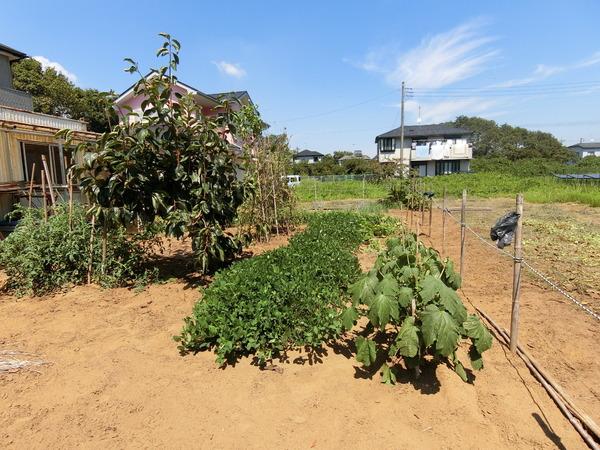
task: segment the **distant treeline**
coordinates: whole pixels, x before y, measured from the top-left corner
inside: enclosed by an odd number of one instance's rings
[[[507,124],[499,125],[495,121],[476,117],[459,116],[451,125],[472,130],[473,160],[471,166],[472,171],[503,173],[522,176],[548,175],[554,173],[600,173],[600,158],[594,156],[581,159],[551,134],[546,132],[528,130],[521,127],[515,127]],[[351,153],[337,152],[333,155],[326,155],[320,162],[312,164],[305,163],[295,164],[292,170],[297,174],[310,176],[373,173],[381,176],[392,175],[397,170],[394,164],[380,164],[377,160],[358,159],[346,160],[338,164],[339,157]]]

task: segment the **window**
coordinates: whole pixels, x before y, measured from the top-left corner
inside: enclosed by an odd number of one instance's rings
[[[460,173],[460,161],[456,160],[452,160],[450,161],[436,161],[436,167],[435,169],[436,175],[441,175],[455,173]]]
[[[395,151],[395,139],[393,138],[381,138],[378,143],[379,149],[379,151],[384,152],[391,152]]]
[[[34,143],[21,142],[21,153],[25,177],[25,181],[29,181],[33,179],[34,183],[41,184],[41,171],[43,168],[42,155],[45,156],[52,182],[57,185],[62,185],[66,184],[65,179],[65,171],[63,159],[59,147],[54,145]],[[35,164],[35,172],[31,173],[34,162]]]

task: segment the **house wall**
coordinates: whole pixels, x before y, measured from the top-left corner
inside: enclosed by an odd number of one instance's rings
[[[387,162],[391,161],[400,162],[405,165],[409,165],[411,161],[427,161],[447,159],[472,159],[472,149],[466,138],[452,138],[448,139],[442,138],[432,138],[424,139],[404,138],[404,150],[402,151],[399,138],[395,138],[394,147],[394,151],[390,152],[378,151],[379,162]]]
[[[19,182],[24,180],[24,174],[22,166],[20,147],[18,139],[18,134],[9,132],[5,130],[0,129],[0,183],[10,183]],[[33,139],[38,139],[38,136],[33,136]]]
[[[9,60],[7,56],[0,54],[0,88],[12,89],[12,74]]]

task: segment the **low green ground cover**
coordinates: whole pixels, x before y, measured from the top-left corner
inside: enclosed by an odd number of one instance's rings
[[[463,189],[467,189],[469,196],[486,198],[503,197],[511,197],[520,192],[524,193],[526,201],[534,203],[559,203],[574,202],[596,207],[600,205],[600,185],[596,182],[584,182],[560,181],[551,176],[520,176],[503,173],[482,172],[470,174],[460,174],[423,178],[421,190],[435,192],[436,198],[441,198],[444,188],[447,188],[448,195],[457,197],[461,195]],[[351,199],[381,199],[385,198],[393,181],[384,181],[375,183],[358,181],[322,182],[310,179],[302,181],[295,191],[299,200],[303,202]]]
[[[341,294],[360,274],[358,261],[354,253],[360,245],[375,234],[389,234],[396,224],[392,219],[380,216],[343,212],[309,214],[307,229],[291,238],[288,245],[252,258],[240,261],[218,273],[214,281],[205,291],[203,297],[196,303],[191,316],[187,317],[181,335],[174,338],[180,342],[180,351],[185,352],[215,349],[218,363],[224,363],[246,354],[255,354],[261,363],[284,354],[288,349],[305,347],[315,349],[325,342],[338,336],[342,331],[341,311],[345,307]]]

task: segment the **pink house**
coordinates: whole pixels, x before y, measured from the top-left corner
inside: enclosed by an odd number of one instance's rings
[[[189,94],[193,95],[197,105],[201,108],[203,115],[210,116],[215,116],[223,112],[222,102],[227,100],[231,109],[238,112],[242,106],[253,103],[247,91],[240,91],[210,94],[207,94],[178,80],[177,80],[173,89],[172,101],[177,102],[176,94],[184,95]],[[141,105],[144,100],[144,96],[134,93],[135,83],[122,93],[115,101],[115,108],[118,114],[122,119],[130,113],[129,107],[134,114],[142,115]],[[235,150],[241,151],[241,143],[227,131],[226,138]],[[152,72],[145,77],[147,78],[157,76],[157,72]]]

